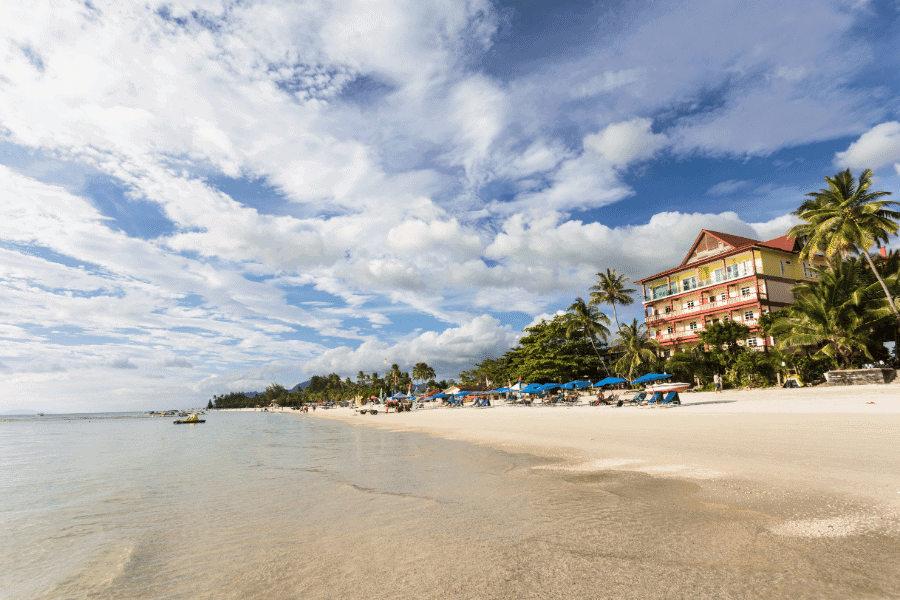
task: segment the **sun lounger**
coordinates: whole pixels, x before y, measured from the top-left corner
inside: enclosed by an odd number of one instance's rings
[[[639,392],[635,394],[635,395],[632,399],[628,401],[631,404],[639,404],[644,401],[646,397],[646,393],[644,392]]]
[[[654,405],[654,406],[661,402],[663,396],[661,392],[655,392],[647,401],[648,406]]]
[[[489,407],[491,406],[489,398],[485,397],[484,398],[475,400],[472,405],[474,407]]]
[[[681,403],[680,398],[677,391],[669,391],[666,395],[660,402],[660,404],[670,406],[676,404],[680,405]]]

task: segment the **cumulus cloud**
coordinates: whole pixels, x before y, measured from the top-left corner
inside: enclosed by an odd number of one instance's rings
[[[834,163],[839,168],[862,169],[870,168],[876,170],[892,164],[900,174],[900,167],[898,163],[900,159],[900,122],[894,121],[888,121],[877,125],[863,134],[844,151],[836,153]]]
[[[183,358],[177,357],[169,358],[161,362],[159,366],[166,368],[193,368],[193,364]]]
[[[665,134],[656,134],[651,131],[652,122],[650,119],[638,118],[629,121],[611,124],[598,133],[589,135],[584,138],[584,149],[595,152],[611,164],[618,165],[626,165],[635,161],[650,158],[667,144],[667,138]]]
[[[138,369],[138,366],[135,364],[130,362],[130,360],[126,358],[121,358],[119,359],[115,359],[108,363],[108,366],[115,369]]]

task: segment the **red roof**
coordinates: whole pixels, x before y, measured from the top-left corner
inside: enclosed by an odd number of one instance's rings
[[[747,249],[754,246],[758,246],[776,249],[788,252],[799,252],[798,240],[784,236],[763,242],[749,238],[703,229],[700,233],[680,265],[657,274],[635,281],[635,283],[641,283],[682,270],[685,266],[706,233],[732,247],[733,248],[717,255],[730,254]]]
[[[794,252],[799,251],[798,247],[798,240],[795,238],[791,238],[786,235],[764,242],[760,243],[760,245],[777,249],[790,252]]]

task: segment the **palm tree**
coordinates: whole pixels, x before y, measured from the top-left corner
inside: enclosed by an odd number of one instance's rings
[[[412,372],[412,376],[414,380],[424,382],[435,378],[435,370],[424,362],[420,362],[415,365]]]
[[[628,375],[628,379],[635,379],[634,375],[645,366],[652,366],[658,359],[656,352],[660,345],[655,341],[649,338],[644,324],[635,319],[632,324],[627,324],[619,329],[619,338],[615,339],[616,343],[614,349],[622,353],[622,356],[615,365],[617,372]]]
[[[617,328],[621,333],[621,325],[618,320],[616,308],[616,303],[625,306],[631,305],[634,301],[632,295],[637,290],[626,287],[630,279],[623,275],[619,275],[616,270],[607,268],[606,273],[597,273],[598,280],[598,284],[591,287],[591,296],[590,305],[595,306],[599,304],[611,304],[614,312],[614,317],[617,324]]]
[[[608,316],[601,312],[594,306],[585,303],[582,298],[578,297],[573,304],[567,308],[566,323],[566,335],[569,339],[579,334],[589,340],[599,360],[608,374],[608,370],[600,355],[595,342],[596,337],[606,341],[610,332],[606,326],[610,323]]]
[[[838,367],[849,365],[854,354],[861,354],[873,358],[868,348],[873,329],[878,319],[889,313],[883,307],[879,310],[864,306],[867,294],[865,289],[860,289],[859,263],[852,261],[834,262],[830,269],[820,271],[820,278],[817,284],[803,284],[795,288],[796,302],[782,312],[773,326],[773,334],[777,336],[779,350],[801,347],[815,350],[814,354],[830,357]]]
[[[804,239],[806,243],[800,254],[801,260],[808,260],[812,253],[823,253],[827,258],[839,255],[845,259],[850,252],[864,256],[881,286],[890,307],[900,324],[900,313],[888,288],[878,271],[868,251],[875,243],[886,243],[889,237],[897,233],[899,213],[885,207],[900,203],[879,199],[891,193],[883,191],[870,192],[872,169],[865,169],[856,182],[849,168],[833,177],[826,177],[829,187],[806,195],[810,200],[804,202],[798,210],[799,217],[806,222],[789,229],[788,236]]]

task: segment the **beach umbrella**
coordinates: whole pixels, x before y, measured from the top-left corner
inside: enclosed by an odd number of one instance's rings
[[[612,377],[608,377],[594,384],[594,387],[614,384],[621,383],[628,383],[628,380],[622,378]]]
[[[432,398],[445,398],[449,397],[449,395],[444,393],[439,393],[429,397]]]
[[[655,381],[671,377],[671,375],[665,374],[653,373],[649,373],[645,375],[638,378],[631,382],[633,384],[646,383],[651,381]]]
[[[555,383],[550,383],[542,385],[540,389],[543,391],[548,391],[560,387],[560,385]]]
[[[577,381],[572,381],[567,383],[562,386],[563,389],[580,389],[593,386],[591,382],[587,381],[575,380]]]
[[[392,399],[405,399],[410,397],[400,391],[392,396]]]

